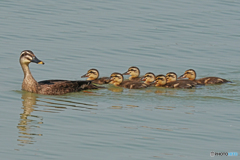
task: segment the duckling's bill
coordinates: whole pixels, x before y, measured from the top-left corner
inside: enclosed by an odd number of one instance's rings
[[[186,75],[184,74],[179,77],[177,78],[180,79],[186,78]]]
[[[81,78],[88,77],[89,77],[88,73],[87,73],[82,76],[81,77]]]
[[[131,74],[127,71],[128,72],[123,73],[123,75],[127,75]]]

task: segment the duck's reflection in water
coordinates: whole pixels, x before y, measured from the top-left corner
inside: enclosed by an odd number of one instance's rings
[[[20,142],[19,146],[22,146],[26,144],[32,144],[37,141],[33,140],[37,136],[42,136],[38,129],[40,128],[41,124],[43,124],[43,117],[36,115],[38,113],[43,112],[54,113],[58,113],[67,109],[73,110],[76,111],[85,111],[90,112],[94,110],[97,110],[98,106],[97,103],[84,103],[80,101],[76,98],[72,99],[67,96],[63,96],[59,97],[57,96],[45,96],[23,91],[22,94],[22,103],[23,113],[20,114],[20,121],[17,126],[19,130],[19,136],[17,140],[18,141]]]
[[[21,98],[23,99],[22,103],[23,107],[23,113],[20,114],[20,121],[17,127],[19,130],[19,134],[20,134],[17,140],[18,141],[21,143],[18,145],[22,146],[25,144],[32,144],[35,142],[34,139],[35,136],[42,136],[42,134],[38,133],[36,133],[38,127],[39,129],[41,123],[42,125],[43,121],[42,117],[35,115],[30,114],[35,110],[35,108],[37,96],[36,94],[28,92],[23,92]]]

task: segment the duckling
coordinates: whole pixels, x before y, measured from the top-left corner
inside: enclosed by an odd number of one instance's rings
[[[153,83],[155,80],[155,74],[151,72],[147,72],[149,73],[146,73],[142,79],[142,81],[146,81],[144,83],[148,85],[149,86],[154,86],[154,83]]]
[[[155,79],[156,79],[155,82],[155,86],[158,87],[174,88],[184,88],[189,89],[194,87],[194,86],[188,83],[183,83],[178,81],[174,81],[167,83],[167,77],[161,74],[159,75],[157,75]]]
[[[176,81],[180,83],[184,83],[189,84],[195,86],[197,85],[197,83],[193,81],[188,80],[184,79],[186,80],[177,80],[177,74],[173,72],[170,72],[166,74],[167,82],[168,83]]]
[[[180,78],[187,78],[192,81],[196,82],[196,83],[201,85],[208,84],[220,84],[230,82],[232,81],[228,81],[228,80],[217,77],[207,77],[199,79],[196,80],[196,74],[195,70],[191,69],[187,70],[186,70],[184,74],[179,77]]]
[[[59,80],[48,80],[37,82],[33,77],[31,73],[29,68],[29,64],[32,62],[39,64],[44,64],[44,62],[40,60],[36,57],[32,51],[28,50],[25,50],[21,52],[21,53],[19,61],[23,71],[24,75],[24,77],[22,85],[22,90],[40,94],[55,95],[59,95],[72,92],[76,92],[87,89],[97,89],[98,87],[94,85],[91,84],[91,81],[79,81]]]
[[[156,87],[162,86],[163,88],[167,83],[167,79],[165,75],[160,74],[155,77],[155,82],[154,83]]]
[[[99,71],[96,69],[91,69],[89,70],[88,71],[88,72],[82,76],[81,77],[81,78],[86,77],[88,77],[87,80],[91,80],[93,82],[91,83],[100,84],[108,84],[110,82],[110,78],[108,77],[103,77],[99,78]]]
[[[129,78],[130,81],[141,81],[141,77],[139,77],[140,73],[140,71],[138,67],[133,66],[129,68],[127,72],[123,73],[123,75],[131,75]]]
[[[119,73],[116,72],[112,73],[110,77],[113,85],[126,88],[133,89],[137,89],[149,87],[145,84],[140,82],[128,81],[124,81],[124,78],[122,74],[120,73]]]

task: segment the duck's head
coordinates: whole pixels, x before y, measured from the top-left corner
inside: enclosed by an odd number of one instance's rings
[[[161,74],[159,75],[157,75],[155,79],[155,86],[164,86],[167,82],[166,76]]]
[[[99,71],[96,69],[92,69],[88,70],[88,72],[82,76],[81,77],[81,78],[88,77],[87,81],[88,80],[94,80],[98,78],[99,76]]]
[[[111,74],[110,79],[111,83],[115,85],[120,85],[124,80],[124,78],[122,74],[120,73],[115,72]]]
[[[186,70],[184,74],[179,77],[179,79],[184,78],[188,78],[190,80],[195,80],[196,76],[196,74],[195,70],[191,69],[187,70]]]
[[[149,73],[146,73],[142,79],[142,81],[146,81],[143,83],[147,84],[150,84],[155,81],[155,74],[151,72],[147,72]]]
[[[123,73],[123,75],[132,75],[130,76],[134,78],[139,77],[140,73],[140,71],[138,67],[133,66],[129,68],[127,72]]]
[[[167,83],[169,83],[177,80],[177,74],[173,72],[170,72],[166,74]]]
[[[44,64],[44,62],[40,60],[36,57],[32,51],[28,50],[25,50],[21,52],[20,58],[19,60],[21,65],[29,65],[29,63],[33,62],[39,64]]]

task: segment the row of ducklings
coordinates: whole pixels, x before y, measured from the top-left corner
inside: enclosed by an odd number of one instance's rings
[[[103,77],[99,78],[99,71],[96,69],[91,69],[84,75],[80,78],[87,77],[88,77],[87,80],[90,80],[94,82],[92,83],[99,84],[108,84],[108,83],[112,84],[116,86],[132,89],[147,88],[145,87],[154,86],[158,87],[175,88],[192,88],[198,86],[196,85],[215,84],[219,84],[229,82],[228,80],[217,77],[207,77],[199,79],[196,79],[196,72],[192,69],[187,70],[184,74],[179,77],[178,78],[176,73],[172,72],[167,73],[166,76],[162,74],[155,76],[155,74],[151,72],[146,73],[143,77],[140,77],[140,71],[138,67],[133,66],[128,69],[128,71],[122,74],[116,72],[112,73],[110,77]],[[129,80],[124,80],[123,74],[124,75],[130,75]],[[140,82],[144,80],[144,83]],[[188,79],[183,79],[186,78]]]

